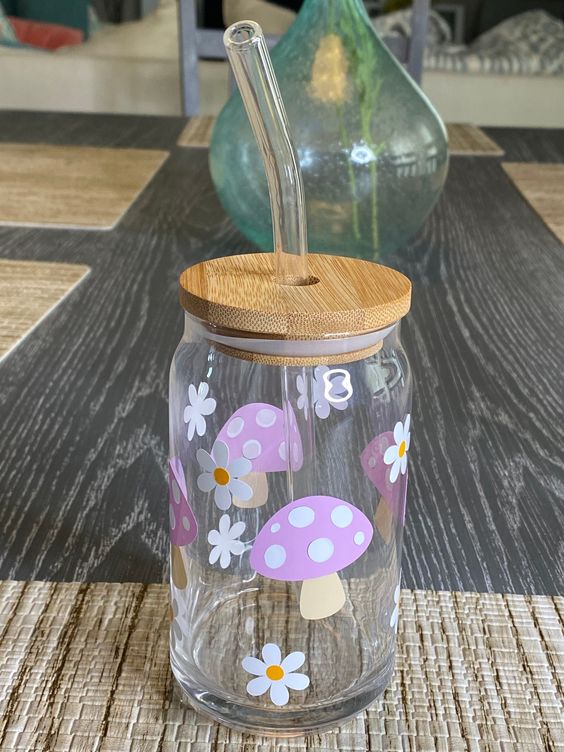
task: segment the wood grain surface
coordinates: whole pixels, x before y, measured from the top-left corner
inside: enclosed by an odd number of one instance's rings
[[[41,226],[80,227],[111,229],[128,209],[168,156],[168,152],[155,150],[102,148],[83,146],[67,146],[43,144],[0,143],[0,224]]]
[[[213,116],[196,116],[191,118],[179,136],[177,143],[179,146],[190,147],[197,147],[204,148],[209,146],[216,118]]]
[[[39,324],[42,319],[69,294],[76,284],[88,274],[89,268],[83,265],[60,264],[31,261],[15,261],[7,259],[0,259],[0,360]]]
[[[195,261],[250,249],[221,210],[209,177],[206,151],[173,147],[185,123],[183,119],[17,113],[0,113],[1,139],[87,145],[171,149],[173,154],[112,233],[0,227],[0,252],[3,257],[85,264],[93,269],[87,283],[37,329],[41,336],[26,339],[0,364],[0,577],[25,579],[163,581],[167,570],[167,397],[169,364],[182,332],[182,311],[177,298],[177,276]],[[551,594],[564,591],[564,379],[564,248],[518,193],[496,159],[455,158],[440,202],[416,240],[389,260],[413,282],[412,310],[403,323],[403,341],[412,362],[415,389],[408,511],[403,564],[404,583],[409,587]],[[559,131],[492,129],[487,131],[504,149],[509,161],[564,162],[564,133]]]
[[[91,752],[275,752],[402,752],[407,749],[416,752],[537,752],[561,749],[564,742],[564,701],[561,684],[564,667],[564,599],[536,596],[402,591],[395,673],[385,695],[357,717],[332,732],[288,739],[249,736],[211,722],[182,703],[174,688],[169,666],[168,587],[160,585],[124,584],[65,584],[29,582],[4,582],[0,584],[0,750],[8,752]],[[214,640],[215,659],[242,696],[248,677],[239,663],[246,653],[230,640]],[[292,693],[294,703],[313,701],[330,674],[325,657],[307,653],[304,669],[312,682],[307,692]],[[248,698],[249,706],[261,704],[262,698]]]
[[[469,124],[447,123],[446,125],[448,136],[449,151],[452,156],[502,156],[504,152],[502,148],[480,128],[474,125]]]
[[[564,164],[544,164],[502,163],[503,167],[525,199],[536,211],[563,244],[564,242]]]

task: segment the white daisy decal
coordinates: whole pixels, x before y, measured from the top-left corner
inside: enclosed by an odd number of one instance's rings
[[[236,458],[230,462],[228,446],[223,442],[218,440],[213,445],[211,454],[202,449],[198,449],[196,456],[199,463],[204,472],[197,479],[198,488],[205,493],[214,490],[214,498],[216,506],[223,511],[227,510],[231,505],[233,496],[247,502],[252,496],[252,488],[240,478],[249,474],[252,468],[252,464],[247,458]]]
[[[211,530],[208,534],[208,543],[213,546],[209,556],[209,563],[213,565],[219,560],[221,568],[225,569],[229,566],[231,559],[231,555],[238,556],[242,555],[245,549],[245,544],[239,540],[237,540],[244,531],[246,527],[246,523],[239,521],[232,525],[229,515],[225,514],[219,520],[218,530]]]
[[[401,589],[401,572],[400,574],[400,581],[397,586],[394,592],[394,608],[391,615],[390,620],[390,627],[397,633],[398,628],[399,616],[399,605]]]
[[[394,441],[386,450],[384,454],[384,464],[392,466],[389,479],[391,483],[395,482],[400,474],[405,475],[407,468],[407,454],[410,444],[410,414],[408,414],[404,423],[398,421],[395,426],[393,431]]]
[[[201,382],[197,390],[193,384],[189,385],[188,394],[189,405],[186,406],[184,412],[184,421],[188,426],[187,437],[190,442],[196,432],[198,436],[203,436],[206,430],[206,421],[204,416],[209,416],[216,410],[216,400],[207,396],[209,392],[209,385],[205,382]]]
[[[303,410],[307,416],[309,404],[313,403],[314,409],[318,418],[323,419],[329,417],[331,405],[338,410],[345,410],[353,392],[349,372],[343,369],[331,369],[327,366],[319,366],[315,368],[312,383],[313,394],[309,397],[307,382],[303,375],[297,375],[296,384],[299,395],[297,402],[298,409]]]
[[[275,705],[280,706],[286,705],[289,700],[289,689],[296,690],[305,690],[309,685],[310,681],[307,675],[300,673],[293,673],[305,663],[305,655],[298,651],[290,653],[283,661],[280,648],[272,643],[267,643],[262,650],[262,660],[251,656],[243,658],[242,665],[245,670],[256,677],[249,681],[246,688],[248,693],[253,696],[259,696],[270,690],[270,699]]]

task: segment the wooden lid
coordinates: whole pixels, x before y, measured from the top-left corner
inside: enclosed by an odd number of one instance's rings
[[[381,329],[401,319],[410,309],[411,283],[404,275],[392,269],[367,261],[352,258],[313,253],[308,256],[309,270],[315,282],[303,286],[277,284],[274,277],[274,253],[254,253],[220,258],[199,263],[185,270],[180,277],[180,301],[185,310],[200,319],[220,328],[276,339],[315,339],[331,336],[353,336]]]

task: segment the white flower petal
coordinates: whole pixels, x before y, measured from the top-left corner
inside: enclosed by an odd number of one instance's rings
[[[220,557],[221,553],[222,553],[222,549],[220,545],[216,545],[211,551],[209,557],[209,562],[211,565],[215,564]]]
[[[306,391],[305,381],[302,375],[298,375],[296,379],[296,385],[297,389],[300,394],[300,395],[304,395]]]
[[[201,448],[197,450],[196,457],[201,467],[206,471],[211,473],[215,470],[216,464],[212,456],[205,450]]]
[[[224,511],[228,509],[231,505],[231,494],[228,488],[224,486],[216,486],[214,497],[215,502],[217,507]]]
[[[230,552],[228,548],[224,548],[221,553],[220,560],[220,565],[222,569],[226,569],[229,565],[231,560],[231,556]]]
[[[233,555],[238,556],[242,555],[245,549],[245,543],[238,541],[232,541],[229,546],[230,550]]]
[[[209,386],[206,382],[202,382],[199,384],[198,391],[198,397],[200,402],[204,401],[209,391]]]
[[[198,395],[195,386],[191,383],[188,390],[188,398],[191,405],[193,405],[196,403]]]
[[[265,676],[261,676],[256,678],[249,681],[246,688],[248,693],[253,696],[259,696],[263,694],[268,690],[271,685],[271,681]]]
[[[191,406],[186,406],[184,410],[183,419],[184,417],[184,422],[187,423],[191,420],[193,410]]]
[[[402,476],[403,475],[405,475],[407,468],[407,453],[405,453],[402,457],[400,461],[400,466]]]
[[[227,467],[229,460],[229,450],[227,446],[224,442],[220,441],[216,441],[213,446],[212,451],[212,455],[218,467]]]
[[[201,404],[200,409],[200,413],[207,416],[211,414],[215,411],[216,407],[216,400],[212,398],[208,398]]]
[[[210,545],[220,545],[221,543],[221,536],[218,530],[209,530],[207,540]]]
[[[297,673],[287,673],[283,679],[284,684],[291,689],[296,690],[304,690],[309,686],[310,682],[309,678],[305,674]]]
[[[398,421],[395,426],[393,432],[394,440],[398,446],[404,439],[404,428],[402,422]]]
[[[410,430],[410,426],[411,416],[410,414],[407,414],[404,424],[404,437],[408,434]]]
[[[406,453],[409,449],[410,445],[410,440],[411,434],[407,432],[405,440],[406,444]]]
[[[243,501],[247,501],[251,499],[253,494],[252,488],[246,483],[240,480],[236,479],[232,479],[228,485],[229,491],[235,496]]]
[[[273,703],[278,706],[282,706],[287,704],[289,700],[289,692],[282,680],[271,684],[270,691],[270,697]]]
[[[203,473],[198,476],[197,483],[199,489],[204,492],[208,492],[212,490],[216,485],[213,475],[209,473]]]
[[[394,463],[398,457],[398,447],[394,444],[387,448],[384,454],[383,460],[386,465],[390,465]]]
[[[305,657],[304,652],[296,651],[291,653],[282,661],[281,666],[286,673],[292,672],[299,668],[303,665],[305,661]]]
[[[206,429],[206,422],[204,418],[200,415],[195,418],[194,422],[198,436],[204,436]]]
[[[324,399],[318,399],[315,404],[315,412],[317,416],[321,419],[326,419],[329,415],[330,411],[330,407],[328,402]]]
[[[193,438],[196,424],[194,420],[190,419],[188,422],[188,426],[187,437],[190,442]]]
[[[344,400],[346,401],[333,402],[332,405],[335,409],[340,410],[345,410],[348,406],[348,401]]]
[[[228,536],[229,530],[230,532],[231,523],[229,515],[225,514],[221,516],[218,527],[220,532],[221,536]]]
[[[401,462],[402,461],[398,458],[393,464],[391,468],[390,475],[390,482],[393,483],[397,480],[399,474]]]
[[[230,529],[228,535],[229,538],[233,540],[239,537],[244,531],[246,527],[246,523],[242,521],[237,521],[239,522],[234,523]]]
[[[252,674],[259,676],[264,676],[266,671],[267,666],[263,662],[256,658],[252,656],[248,656],[243,659],[242,664],[245,671]]]
[[[227,468],[228,472],[232,477],[237,478],[244,476],[250,473],[252,469],[252,463],[248,459],[244,458],[238,458],[229,464]]]
[[[281,661],[281,652],[279,647],[275,644],[271,643],[264,644],[262,651],[262,655],[263,659],[267,665],[280,665]]]

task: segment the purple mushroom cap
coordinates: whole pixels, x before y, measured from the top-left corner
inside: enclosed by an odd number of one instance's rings
[[[243,457],[249,460],[255,473],[285,471],[288,465],[288,455],[291,459],[291,465],[294,470],[299,470],[303,464],[303,447],[295,416],[291,406],[287,406],[290,424],[290,448],[287,447],[284,414],[280,408],[266,403],[251,403],[240,408],[230,417],[217,436],[217,440],[224,442],[229,448],[230,457]]]
[[[172,544],[176,546],[184,546],[190,544],[197,538],[198,528],[196,519],[187,498],[187,490],[185,476],[180,458],[174,457],[169,460],[169,474],[168,478],[169,488],[170,539]]]
[[[259,573],[274,580],[297,581],[313,579],[332,574],[347,567],[362,555],[367,548],[373,536],[373,528],[367,517],[359,509],[345,501],[331,496],[309,496],[289,503],[270,518],[258,535],[251,551],[250,560],[252,566]]]
[[[405,513],[407,489],[407,473],[399,475],[394,483],[390,482],[391,465],[386,465],[384,461],[384,455],[388,447],[395,443],[393,432],[385,432],[374,438],[366,447],[361,454],[360,459],[363,471],[389,505],[395,518],[404,524],[405,520]]]

